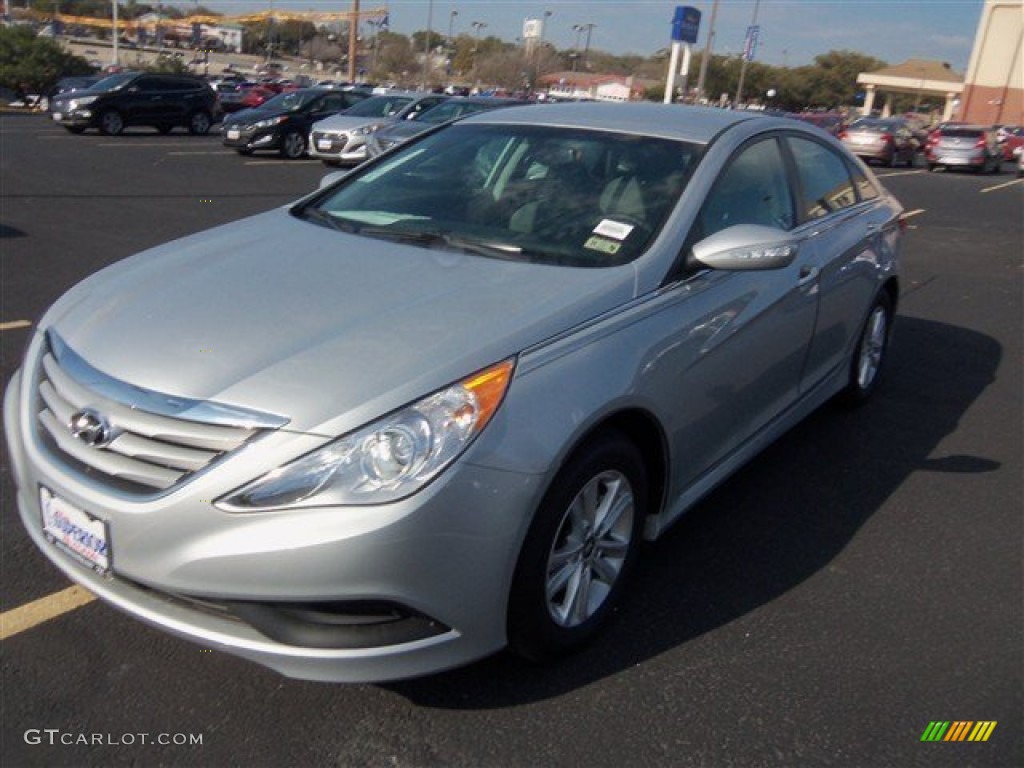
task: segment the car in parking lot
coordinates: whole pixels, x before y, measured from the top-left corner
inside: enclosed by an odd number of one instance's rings
[[[185,127],[193,135],[205,135],[222,113],[215,91],[201,78],[188,75],[153,73],[123,72],[110,75],[84,89],[57,94],[50,102],[51,118],[72,133],[81,133],[90,128],[96,128],[105,135],[119,135],[128,126],[152,126],[164,134],[176,127]]]
[[[313,123],[354,106],[366,97],[360,93],[317,88],[309,88],[283,92],[267,100],[257,107],[236,112],[225,119],[221,127],[222,143],[243,155],[248,155],[258,150],[276,151],[285,158],[296,159],[306,155],[309,129]]]
[[[367,158],[367,138],[381,128],[405,120],[413,120],[421,114],[446,101],[450,98],[442,94],[405,92],[396,92],[372,96],[346,112],[318,121],[312,126],[309,139],[310,156],[321,159],[327,165],[355,165]]]
[[[474,113],[512,106],[523,105],[529,103],[519,99],[490,97],[454,97],[421,113],[413,120],[396,121],[369,134],[366,141],[366,152],[369,157],[375,156],[433,127]]]
[[[100,271],[67,293],[40,319],[4,398],[4,425],[20,518],[35,545],[70,578],[135,617],[195,642],[259,662],[291,676],[342,681],[400,679],[463,664],[507,646],[530,659],[552,659],[591,639],[614,613],[644,538],[655,539],[704,495],[810,412],[836,397],[861,404],[877,390],[898,298],[902,208],[864,165],[821,131],[789,120],[675,105],[583,103],[502,109],[470,116],[413,139],[290,205],[147,251]]]
[[[908,122],[901,118],[883,118],[863,117],[856,120],[838,134],[841,141],[851,152],[867,161],[876,161],[888,166],[894,167],[901,163],[912,165],[914,161],[919,145]]]
[[[972,125],[957,125],[941,128],[929,142],[926,152],[927,167],[931,171],[941,168],[965,168],[981,173],[991,172],[998,173],[1001,169],[1003,154],[995,132],[991,127]]]

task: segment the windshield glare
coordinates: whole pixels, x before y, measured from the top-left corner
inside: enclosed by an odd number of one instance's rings
[[[319,92],[307,91],[292,91],[279,94],[269,99],[261,105],[262,109],[268,110],[295,111],[300,109],[318,96]]]
[[[462,123],[435,133],[388,156],[386,160],[350,174],[343,182],[295,214],[363,236],[391,238],[429,247],[449,247],[489,256],[542,263],[590,267],[616,266],[637,258],[657,234],[679,198],[699,155],[699,146],[672,140],[569,128],[508,125],[475,125]]]
[[[136,73],[118,73],[103,78],[95,83],[91,87],[92,90],[112,91],[118,90],[130,81],[134,80],[137,75]]]
[[[362,101],[345,112],[346,116],[377,117],[382,117],[394,115],[412,101],[412,97],[385,97],[372,97]]]

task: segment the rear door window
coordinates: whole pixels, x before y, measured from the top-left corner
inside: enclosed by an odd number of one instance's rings
[[[795,162],[801,190],[799,205],[801,218],[807,220],[817,219],[856,204],[858,199],[847,165],[841,156],[833,150],[815,141],[794,136],[787,139]]]

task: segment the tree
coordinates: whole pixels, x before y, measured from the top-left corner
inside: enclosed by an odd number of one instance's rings
[[[33,30],[24,26],[0,27],[0,86],[13,90],[23,99],[30,94],[42,94],[48,92],[61,77],[91,74],[95,70],[84,58],[67,53],[52,39],[37,37]]]

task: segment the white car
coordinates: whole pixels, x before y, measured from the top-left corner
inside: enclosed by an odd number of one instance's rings
[[[400,120],[413,118],[420,113],[448,99],[446,95],[402,92],[371,97],[346,111],[316,123],[312,127],[308,142],[308,152],[310,156],[321,159],[326,165],[355,165],[367,159],[366,138],[380,128]]]

